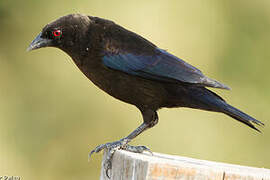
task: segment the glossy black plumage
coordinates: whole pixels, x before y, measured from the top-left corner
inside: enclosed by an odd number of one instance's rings
[[[263,125],[264,124],[248,115],[226,103],[221,97],[204,87],[214,87],[218,88],[229,89],[227,86],[205,76],[201,71],[166,51],[158,48],[152,43],[140,36],[118,25],[111,21],[100,18],[78,14],[73,14],[62,17],[46,26],[28,48],[30,50],[37,49],[43,47],[56,47],[66,52],[85,75],[98,87],[112,96],[123,101],[136,106],[142,113],[144,123],[129,135],[119,141],[99,146],[92,152],[98,152],[104,148],[112,150],[118,147],[124,148],[138,152],[147,149],[144,147],[132,148],[126,144],[129,142],[143,131],[154,126],[158,121],[157,110],[163,107],[186,107],[218,112],[226,114],[254,129],[258,130],[253,124]]]
[[[109,52],[105,50],[105,56],[102,58],[104,65],[113,69],[122,71],[127,73],[133,75],[139,76],[143,78],[161,81],[166,82],[172,82],[177,83],[177,81],[196,84],[199,85],[226,89],[230,89],[228,87],[222,84],[203,75],[201,71],[180,59],[167,52],[164,50],[157,48],[156,47],[153,54],[147,54],[142,51],[141,54],[136,54],[132,53],[132,49],[124,52],[119,52],[115,53]]]

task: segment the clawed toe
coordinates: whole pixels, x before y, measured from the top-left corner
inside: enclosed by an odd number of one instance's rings
[[[88,161],[90,159],[93,153],[97,153],[104,149],[106,146],[106,144],[102,144],[98,146],[89,153]]]
[[[145,146],[135,146],[127,145],[122,149],[132,152],[137,153],[141,153],[145,151],[149,152],[151,155],[153,154],[150,149]]]
[[[107,151],[106,158],[103,165],[105,172],[106,175],[109,179],[110,177],[110,171],[112,167],[112,159],[113,155],[116,150],[121,149],[136,153],[141,153],[144,151],[146,151],[152,154],[152,153],[149,148],[148,148],[145,146],[133,146],[126,144],[130,141],[127,139],[122,139],[122,140],[110,143],[103,144],[98,146],[90,152],[88,160],[90,159],[93,153],[97,153],[104,149],[108,150]]]

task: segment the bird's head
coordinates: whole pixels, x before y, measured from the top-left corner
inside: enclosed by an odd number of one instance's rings
[[[27,47],[27,51],[29,51],[45,47],[55,47],[59,48],[63,50],[67,49],[70,47],[76,46],[76,44],[86,32],[89,28],[89,24],[92,22],[88,16],[79,14],[72,14],[70,15],[64,16],[46,25],[43,29],[32,42],[28,48]]]

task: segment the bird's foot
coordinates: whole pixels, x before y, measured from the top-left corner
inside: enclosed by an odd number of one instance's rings
[[[121,149],[136,153],[142,153],[143,151],[147,151],[151,153],[150,149],[145,146],[134,146],[128,145],[129,139],[121,139],[121,140],[109,143],[98,145],[95,149],[91,151],[89,155],[89,159],[90,159],[92,154],[95,153],[97,153],[104,149],[108,150],[107,151],[106,158],[103,165],[104,167],[105,173],[108,178],[110,178],[109,173],[110,175],[109,171],[111,170],[112,166],[112,158],[115,151]]]

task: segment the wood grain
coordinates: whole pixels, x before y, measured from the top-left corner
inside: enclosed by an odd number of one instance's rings
[[[223,163],[203,160],[196,159],[185,157],[169,155],[164,154],[156,153],[152,156],[147,153],[141,154],[133,153],[121,150],[119,150],[114,153],[112,164],[111,176],[110,180],[180,180],[239,180],[270,180],[270,169],[243,166]],[[104,172],[103,165],[102,167],[100,180],[109,180],[106,176]],[[107,155],[105,151],[104,156]]]

